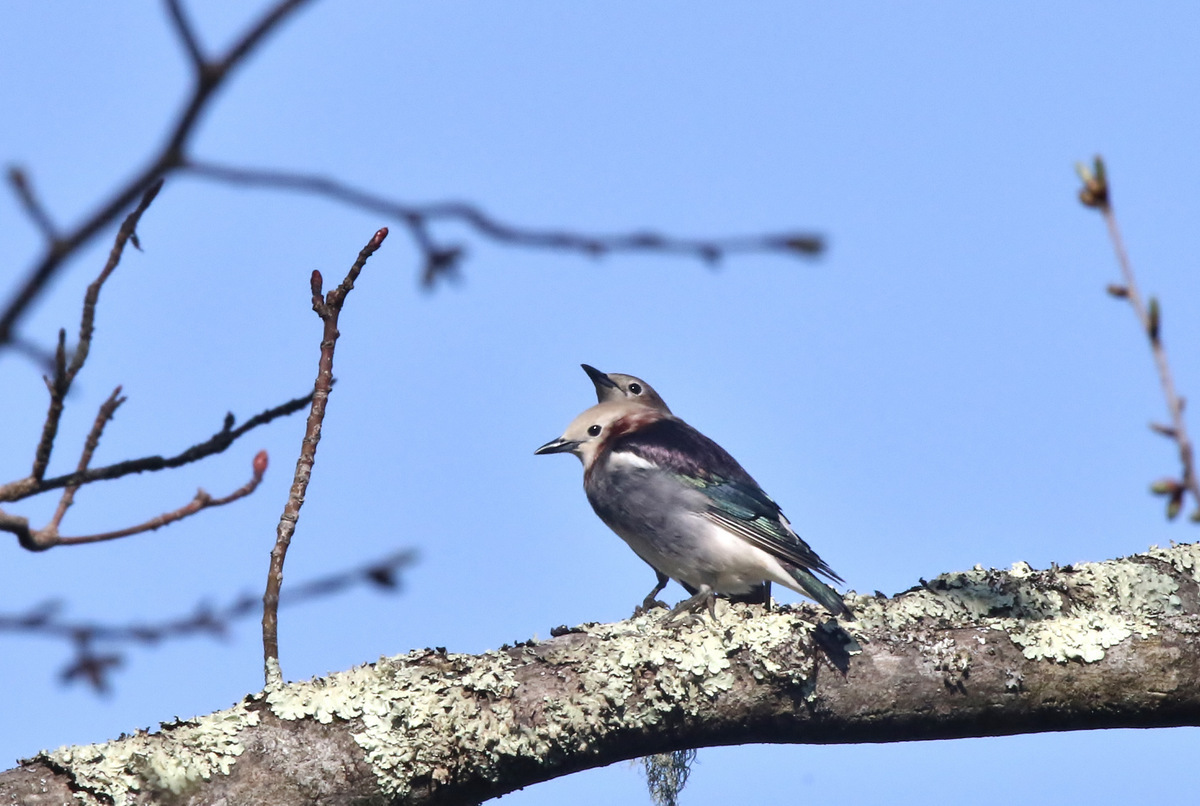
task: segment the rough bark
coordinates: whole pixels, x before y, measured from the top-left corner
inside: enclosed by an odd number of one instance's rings
[[[1099,728],[1200,725],[1200,543],[1150,551],[1124,559],[1035,571],[1020,563],[1008,571],[977,569],[945,575],[895,597],[847,597],[859,620],[845,624],[863,647],[846,665],[819,644],[813,608],[787,608],[768,613],[752,605],[721,605],[717,621],[666,629],[661,611],[616,624],[586,625],[556,637],[473,656],[428,649],[252,695],[231,709],[97,745],[44,752],[0,776],[0,804],[236,804],[471,803],[578,770],[678,748],[754,742],[824,743],[881,742]]]

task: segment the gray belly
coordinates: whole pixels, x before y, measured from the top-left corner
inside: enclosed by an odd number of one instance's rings
[[[744,593],[767,577],[762,573],[760,552],[733,535],[725,532],[702,516],[708,502],[704,494],[656,471],[633,468],[592,475],[584,485],[587,496],[597,515],[645,561],[669,577],[696,587],[706,585],[722,593]]]

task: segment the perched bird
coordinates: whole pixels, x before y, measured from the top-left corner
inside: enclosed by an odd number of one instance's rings
[[[779,507],[731,455],[710,439],[673,415],[625,398],[596,404],[572,422],[562,436],[536,449],[535,454],[572,453],[582,460],[586,495],[597,515],[652,567],[696,592],[673,609],[673,617],[707,607],[712,611],[714,593],[743,594],[764,582],[776,582],[816,600],[834,615],[853,617],[839,593],[813,575],[815,571],[841,583],[842,579],[794,532]]]
[[[605,373],[587,364],[580,364],[595,386],[598,402],[620,401],[625,400],[642,404],[656,410],[671,414],[670,409],[660,395],[646,382],[635,376],[617,373]],[[769,605],[771,600],[770,582],[764,582],[746,593],[728,597],[737,602]],[[641,610],[649,610],[655,605],[658,594],[666,587],[670,580],[667,574],[655,568],[657,579],[656,586],[643,598]],[[681,583],[689,594],[695,595],[699,590],[687,583]]]
[[[595,385],[598,403],[628,399],[670,414],[670,409],[660,396],[649,384],[637,377],[616,373],[606,374],[587,364],[581,364],[583,369]]]
[[[598,402],[628,400],[642,404],[669,414],[670,410],[666,403],[649,384],[637,377],[618,373],[607,374],[587,364],[580,364],[595,386]],[[655,604],[657,595],[666,587],[671,579],[659,569],[654,569],[656,574],[656,585],[644,598],[641,606],[641,610],[650,610]],[[697,590],[688,586],[689,594],[695,595]],[[769,599],[769,592],[762,601]]]

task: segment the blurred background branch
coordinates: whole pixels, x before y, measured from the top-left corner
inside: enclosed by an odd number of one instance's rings
[[[1112,297],[1128,301],[1149,343],[1164,396],[1170,424],[1150,423],[1152,431],[1173,441],[1176,445],[1181,465],[1180,477],[1168,477],[1151,484],[1151,492],[1166,499],[1166,517],[1171,521],[1179,515],[1187,494],[1191,494],[1195,508],[1190,519],[1195,523],[1200,523],[1200,487],[1195,468],[1194,449],[1186,427],[1185,411],[1186,399],[1177,392],[1162,336],[1162,307],[1155,296],[1145,300],[1138,286],[1132,265],[1113,209],[1106,165],[1101,156],[1095,156],[1092,166],[1077,164],[1077,171],[1083,184],[1079,192],[1080,201],[1085,206],[1098,211],[1103,218],[1122,274],[1122,283],[1108,285],[1106,290]]]
[[[156,646],[165,642],[201,636],[225,638],[236,622],[259,615],[261,611],[261,596],[244,593],[226,604],[215,606],[201,602],[190,614],[152,621],[137,621],[125,624],[110,624],[89,620],[73,620],[62,617],[63,603],[57,600],[47,600],[23,613],[0,615],[0,633],[20,633],[67,642],[75,654],[59,673],[64,683],[84,681],[99,693],[110,689],[110,673],[125,662],[125,646]],[[402,589],[402,573],[417,561],[413,550],[402,550],[366,564],[294,584],[280,595],[279,606],[289,606],[331,597],[360,586],[391,594]]]

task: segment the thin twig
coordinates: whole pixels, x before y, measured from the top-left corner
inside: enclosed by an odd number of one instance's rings
[[[230,494],[222,498],[214,498],[202,489],[198,491],[192,501],[180,508],[163,514],[141,524],[119,530],[85,536],[69,537],[58,537],[55,541],[57,545],[77,545],[101,542],[153,531],[195,514],[204,509],[225,505],[251,494],[261,482],[268,463],[267,451],[259,451],[253,462],[253,475],[250,481]]]
[[[32,303],[69,257],[111,223],[150,185],[178,167],[185,160],[185,152],[202,112],[228,77],[264,39],[267,35],[308,0],[281,0],[270,7],[230,48],[223,57],[205,63],[208,67],[199,77],[160,150],[147,161],[146,167],[107,198],[81,222],[50,245],[31,269],[20,287],[0,312],[0,348],[13,343],[17,324],[30,308]]]
[[[8,180],[26,213],[42,233],[51,248],[59,239],[57,227],[34,192],[31,184],[24,170],[17,166],[11,166],[8,171]]]
[[[107,422],[113,418],[116,410],[127,398],[120,396],[122,387],[118,386],[101,406],[86,440],[76,471],[82,473],[88,468]],[[64,490],[57,508],[47,528],[57,532],[67,511],[73,503],[75,494],[80,485],[68,485]]]
[[[302,409],[310,404],[312,397],[311,393],[259,413],[237,428],[233,427],[235,419],[231,413],[226,415],[222,428],[206,441],[196,444],[173,456],[165,457],[157,455],[128,460],[98,468],[92,468],[42,480],[39,484],[28,478],[0,486],[0,501],[17,501],[50,490],[72,485],[81,486],[101,480],[116,479],[130,474],[179,467],[222,452],[244,434],[279,417],[289,415]],[[0,530],[6,530],[1,520]]]
[[[608,235],[598,235],[559,230],[543,230],[520,227],[500,221],[473,205],[461,201],[413,205],[386,198],[321,175],[247,168],[189,160],[180,169],[197,176],[228,184],[305,192],[392,217],[405,225],[425,258],[424,283],[428,287],[442,275],[455,268],[463,254],[461,246],[438,246],[428,231],[428,223],[438,220],[454,220],[470,226],[483,236],[511,245],[572,251],[595,257],[623,251],[671,253],[694,257],[711,264],[732,253],[773,252],[815,257],[825,249],[821,236],[804,233],[788,233],[709,239],[678,238],[649,232]]]
[[[10,532],[16,536],[21,547],[31,551],[38,551],[43,550],[34,539],[34,535],[27,518],[0,510],[0,531]]]
[[[193,27],[187,17],[180,0],[166,0],[166,5],[169,17],[198,76],[203,75],[209,67],[200,47]]]
[[[291,489],[277,528],[277,539],[272,551],[267,583],[263,598],[263,616],[262,620],[265,682],[268,688],[283,684],[279,660],[278,637],[278,609],[283,578],[283,566],[305,497],[315,459],[329,394],[333,385],[332,369],[335,346],[339,336],[338,321],[344,301],[370,256],[380,247],[389,232],[386,227],[378,230],[363,248],[342,283],[322,298],[323,279],[319,271],[313,270],[310,279],[313,309],[324,322],[318,369],[310,410]]]
[[[48,466],[63,408],[66,389],[69,385],[66,378],[66,351],[65,344],[66,334],[64,329],[60,329],[54,359],[53,381],[49,376],[43,376],[50,398],[47,414],[43,424],[42,433],[35,449],[35,456],[29,480],[36,483],[41,481]]]
[[[1172,520],[1177,516],[1183,504],[1185,492],[1191,494],[1196,507],[1191,519],[1200,523],[1200,484],[1195,469],[1193,444],[1188,436],[1184,414],[1185,399],[1177,393],[1161,334],[1161,307],[1154,297],[1144,301],[1136,281],[1131,261],[1124,243],[1112,205],[1106,167],[1101,157],[1097,156],[1091,168],[1079,164],[1077,170],[1084,184],[1078,196],[1084,205],[1098,210],[1104,219],[1122,273],[1124,285],[1109,285],[1108,290],[1111,295],[1128,300],[1149,342],[1159,376],[1171,422],[1170,426],[1151,423],[1152,430],[1175,441],[1182,466],[1182,480],[1165,479],[1152,486],[1152,491],[1167,497],[1167,517]]]
[[[222,606],[199,605],[188,614],[158,621],[115,625],[84,621],[60,620],[61,603],[53,600],[42,603],[21,614],[0,616],[0,632],[18,633],[67,641],[75,648],[76,656],[60,675],[65,682],[83,678],[99,691],[104,690],[107,672],[121,664],[121,654],[96,655],[94,643],[129,644],[152,646],[170,640],[205,635],[224,638],[234,622],[258,613],[260,599],[248,593],[239,596]],[[413,550],[402,550],[366,564],[291,586],[280,598],[280,606],[294,605],[338,594],[358,585],[394,592],[401,588],[400,571],[414,563],[417,555]],[[107,662],[97,663],[98,658]]]
[[[23,547],[35,551],[43,551],[57,546],[88,544],[116,539],[155,530],[187,517],[207,508],[225,505],[252,493],[260,483],[267,466],[267,453],[260,450],[253,462],[253,478],[247,483],[224,498],[214,498],[201,488],[188,504],[138,525],[115,531],[76,537],[62,537],[58,532],[58,521],[62,518],[58,511],[47,526],[41,529],[29,529],[27,520],[12,518],[0,519],[0,529],[16,532]],[[65,513],[65,507],[60,503],[60,511]],[[64,494],[64,499],[69,507],[69,500]]]
[[[86,360],[94,332],[95,308],[103,285],[119,263],[126,245],[131,239],[137,247],[136,229],[140,219],[157,195],[163,184],[161,179],[147,188],[136,208],[127,215],[119,230],[105,266],[98,277],[89,285],[85,295],[80,324],[79,340],[68,367],[65,360],[65,331],[60,329],[53,382],[47,377],[46,382],[50,395],[50,403],[42,434],[36,449],[31,478],[41,482],[47,469],[67,393]]]
[[[24,337],[16,336],[10,343],[10,348],[24,355],[34,363],[41,366],[45,372],[53,371],[55,358],[52,352],[47,350],[44,346]]]

